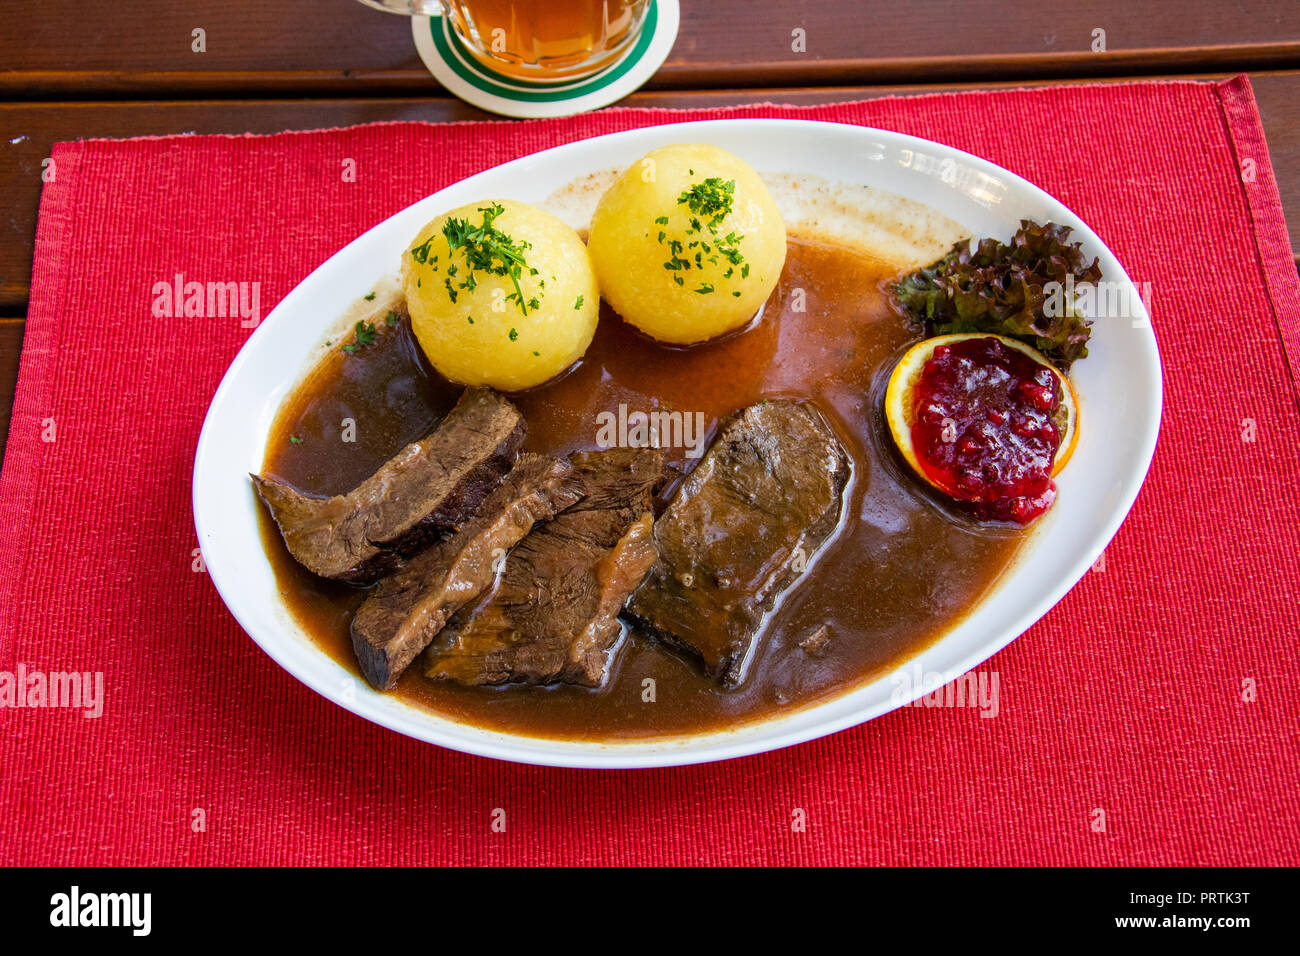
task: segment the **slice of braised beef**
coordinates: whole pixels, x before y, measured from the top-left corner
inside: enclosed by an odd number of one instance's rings
[[[731,687],[743,680],[766,614],[799,576],[837,527],[850,467],[845,451],[821,414],[808,404],[774,401],[744,408],[724,423],[714,444],[687,478],[654,528],[659,557],[648,578],[629,603],[625,616],[652,635],[701,659],[708,674]]]
[[[461,611],[431,644],[421,662],[427,677],[475,685],[508,683],[602,685],[623,630],[617,615],[655,561],[652,496],[662,477],[663,457],[658,449],[613,449],[606,451],[575,454],[570,459],[582,479],[585,495],[579,502],[532,531],[509,554],[495,590],[478,606]]]
[[[490,585],[505,555],[540,521],[547,521],[582,498],[582,481],[569,463],[542,455],[522,454],[517,465],[457,532],[407,561],[400,570],[380,581],[358,610],[351,624],[352,643],[363,674],[377,688],[390,689],[410,662],[431,642],[454,612],[479,597]]]
[[[328,497],[309,496],[270,476],[251,476],[260,498],[267,504],[293,557],[317,575],[358,584],[369,583],[462,524],[479,507],[513,465],[527,427],[517,409],[501,395],[487,388],[466,389],[455,407],[430,434],[406,446],[350,493]]]

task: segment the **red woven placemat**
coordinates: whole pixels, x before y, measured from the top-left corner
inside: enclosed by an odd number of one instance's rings
[[[1170,83],[945,95],[804,108],[765,106],[716,112],[615,110],[568,120],[444,125],[398,124],[266,137],[193,137],[58,144],[42,201],[26,339],[0,488],[0,670],[103,672],[103,715],[90,720],[74,709],[0,708],[0,863],[1030,862],[1055,863],[1298,862],[1297,592],[1300,588],[1296,370],[1300,368],[1300,293],[1266,145],[1248,82],[1216,84]],[[985,666],[1000,677],[999,716],[982,720],[974,709],[908,708],[818,742],[720,765],[607,774],[525,767],[457,754],[372,726],[297,684],[244,635],[192,561],[191,462],[206,406],[247,333],[237,320],[152,317],[153,284],[174,278],[260,283],[263,314],[326,256],[386,216],[459,178],[542,148],[618,129],[721,116],[801,117],[884,127],[949,143],[1008,167],[1059,197],[1093,226],[1138,283],[1149,282],[1167,389],[1162,437],[1146,487],[1104,559],[1050,614]],[[505,810],[505,832],[492,830],[494,809]]]

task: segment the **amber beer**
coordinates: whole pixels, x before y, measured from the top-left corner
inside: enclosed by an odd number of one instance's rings
[[[594,74],[614,62],[635,40],[642,27],[650,0],[441,0],[453,28],[469,50],[486,68],[508,77],[536,81],[570,80]]]

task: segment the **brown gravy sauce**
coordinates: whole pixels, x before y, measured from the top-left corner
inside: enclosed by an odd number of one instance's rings
[[[981,525],[932,497],[908,472],[894,450],[880,409],[890,369],[917,336],[889,304],[880,284],[897,269],[842,246],[792,239],[782,277],[760,320],[738,336],[688,350],[667,349],[644,338],[604,308],[593,343],[579,366],[557,381],[514,397],[530,426],[525,449],[557,455],[597,447],[598,414],[626,403],[628,410],[704,412],[710,441],[718,419],[766,397],[813,401],[834,425],[855,466],[839,532],[772,614],[743,686],[724,692],[689,660],[634,632],[626,634],[610,680],[604,688],[468,687],[423,679],[416,661],[392,693],[453,720],[505,732],[573,740],[611,740],[680,735],[726,729],[839,696],[890,671],[940,637],[976,606],[1010,564],[1027,534],[1006,527]],[[404,320],[352,357],[343,355],[336,340],[318,365],[284,402],[271,431],[263,469],[311,493],[336,495],[355,486],[404,445],[426,433],[453,404],[460,390],[430,369]],[[365,592],[318,579],[296,564],[261,506],[264,545],[290,613],[324,651],[360,678],[350,645],[349,623]],[[831,641],[819,657],[801,649],[798,642],[826,623]],[[679,447],[667,455],[682,470],[694,464]],[[355,442],[341,442],[342,421],[355,420]],[[644,678],[654,678],[654,702],[644,700]]]

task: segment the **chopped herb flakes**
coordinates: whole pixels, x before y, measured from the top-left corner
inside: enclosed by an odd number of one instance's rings
[[[374,323],[366,323],[358,321],[355,326],[355,342],[341,346],[343,352],[350,355],[355,354],[359,349],[373,344],[377,337],[377,331]]]
[[[749,266],[738,248],[744,236],[731,231],[724,236],[720,234],[721,225],[734,207],[735,180],[724,181],[719,177],[710,177],[682,192],[677,201],[679,205],[685,205],[691,214],[685,234],[688,240],[684,247],[681,240],[668,238],[665,230],[658,231],[658,243],[668,247],[670,258],[662,264],[666,270],[676,273],[692,269],[703,270],[709,265],[718,266],[725,260],[728,264],[722,278],[731,279],[739,265],[742,280],[749,276]],[[700,295],[715,292],[714,284],[702,281],[693,290]],[[668,225],[668,216],[660,216],[654,220],[657,225]],[[673,275],[673,281],[681,287],[686,283],[681,275]]]
[[[301,444],[301,439],[296,436],[290,436],[289,440],[292,444],[296,445]]]
[[[413,260],[420,264],[426,264],[429,260],[429,253],[435,237],[431,237],[420,245],[411,249],[410,254]],[[434,257],[433,261],[436,262],[438,258]]]
[[[724,182],[718,177],[711,177],[681,193],[678,199],[678,204],[685,204],[693,215],[708,218],[710,231],[714,231],[732,210],[734,200],[735,180]]]
[[[377,294],[373,291],[372,291],[363,297],[367,301],[373,301]]]
[[[518,333],[517,329],[512,327],[509,331],[509,337],[510,341],[516,341],[518,337]]]
[[[538,270],[528,266],[524,253],[532,247],[528,242],[515,240],[494,225],[495,220],[506,211],[500,203],[477,208],[482,215],[482,222],[473,225],[468,218],[449,217],[443,224],[442,234],[452,252],[461,252],[465,269],[463,278],[459,277],[460,270],[455,263],[448,264],[445,270],[444,287],[451,302],[456,303],[460,291],[474,292],[483,274],[509,278],[515,290],[505,298],[517,305],[523,315],[541,307],[540,294],[525,298],[520,282],[526,268],[529,277],[538,275]],[[432,238],[410,250],[411,259],[421,264],[438,261],[436,256],[430,257]]]
[[[574,310],[579,310],[582,308],[584,301],[584,295],[579,295],[575,301],[574,306]]]
[[[398,317],[395,312],[390,310],[385,317],[385,322],[390,327],[395,327],[398,323]]]

